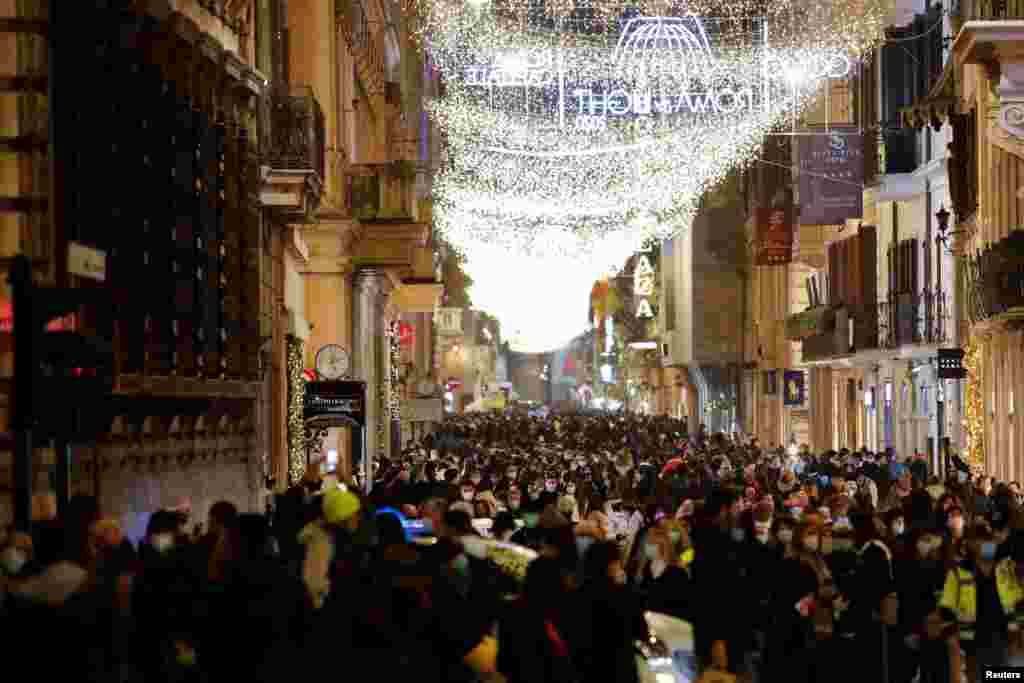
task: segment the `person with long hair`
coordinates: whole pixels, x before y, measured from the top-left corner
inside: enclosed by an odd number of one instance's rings
[[[501,644],[499,650],[497,667],[508,683],[579,683],[582,679],[571,655],[566,627],[569,602],[566,577],[562,564],[554,558],[541,557],[530,563],[522,593],[500,621],[498,627]]]

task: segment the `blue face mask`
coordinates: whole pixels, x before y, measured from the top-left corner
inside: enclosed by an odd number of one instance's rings
[[[985,542],[981,544],[980,553],[982,559],[988,561],[995,559],[997,550],[997,545],[993,542]]]
[[[576,540],[576,545],[579,556],[581,559],[592,544],[593,544],[595,539],[591,537],[578,537]]]
[[[798,462],[793,465],[794,473],[798,476],[802,474],[804,470],[804,466],[803,462]]]

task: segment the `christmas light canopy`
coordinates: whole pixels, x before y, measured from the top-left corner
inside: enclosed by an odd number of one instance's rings
[[[580,306],[592,281],[612,263],[621,263],[644,239],[669,237],[688,227],[703,195],[734,169],[756,157],[766,135],[797,120],[831,80],[846,78],[863,52],[879,38],[890,3],[886,0],[803,0],[671,3],[660,0],[625,2],[605,0],[413,0],[419,38],[446,81],[445,95],[430,102],[429,113],[446,136],[449,156],[434,184],[436,228],[468,256],[477,304],[500,317],[505,329],[518,330],[521,347],[544,352],[570,339],[567,308]],[[539,279],[545,296],[528,304],[507,292],[528,279]],[[584,275],[582,298],[570,299],[569,273]],[[529,304],[564,314],[556,320],[525,313]],[[525,268],[514,283],[507,282],[510,258]]]

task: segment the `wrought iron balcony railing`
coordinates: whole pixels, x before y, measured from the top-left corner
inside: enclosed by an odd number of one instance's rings
[[[1024,20],[1024,0],[953,0],[950,13],[952,17],[960,22],[977,21]]]
[[[271,94],[269,104],[269,128],[266,149],[265,163],[275,170],[301,171],[306,170],[315,173],[317,183],[322,186],[325,176],[325,125],[323,112],[311,88],[307,86],[293,86],[288,92]]]
[[[244,28],[243,22],[236,10],[232,12],[231,8],[232,2],[229,0],[197,0],[197,4],[207,11],[207,12],[221,20],[234,34],[241,35]]]
[[[1024,309],[1024,230],[1017,230],[1002,240],[970,258],[962,259],[959,264],[963,287],[966,297],[965,303],[966,318],[973,323],[977,323],[996,316],[1002,315],[1014,309]]]
[[[383,52],[380,48],[384,43],[379,30],[374,30],[374,24],[370,21],[362,0],[336,0],[336,22],[345,40],[357,61],[357,69],[361,78],[368,79],[372,82],[363,84],[372,89],[379,84],[382,89],[385,64]]]
[[[886,349],[896,349],[903,346],[944,344],[950,340],[950,309],[945,292],[925,291],[918,293],[908,293],[893,295],[891,301],[878,302],[879,348]]]

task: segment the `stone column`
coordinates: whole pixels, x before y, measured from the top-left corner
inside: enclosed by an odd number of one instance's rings
[[[366,423],[365,446],[362,452],[363,460],[361,469],[364,479],[364,489],[368,494],[373,484],[373,464],[380,455],[378,444],[378,424],[387,417],[381,415],[379,389],[382,364],[380,357],[384,335],[382,302],[390,291],[390,284],[386,275],[381,271],[367,269],[358,271],[353,278],[353,301],[352,368],[353,377],[366,383]]]

